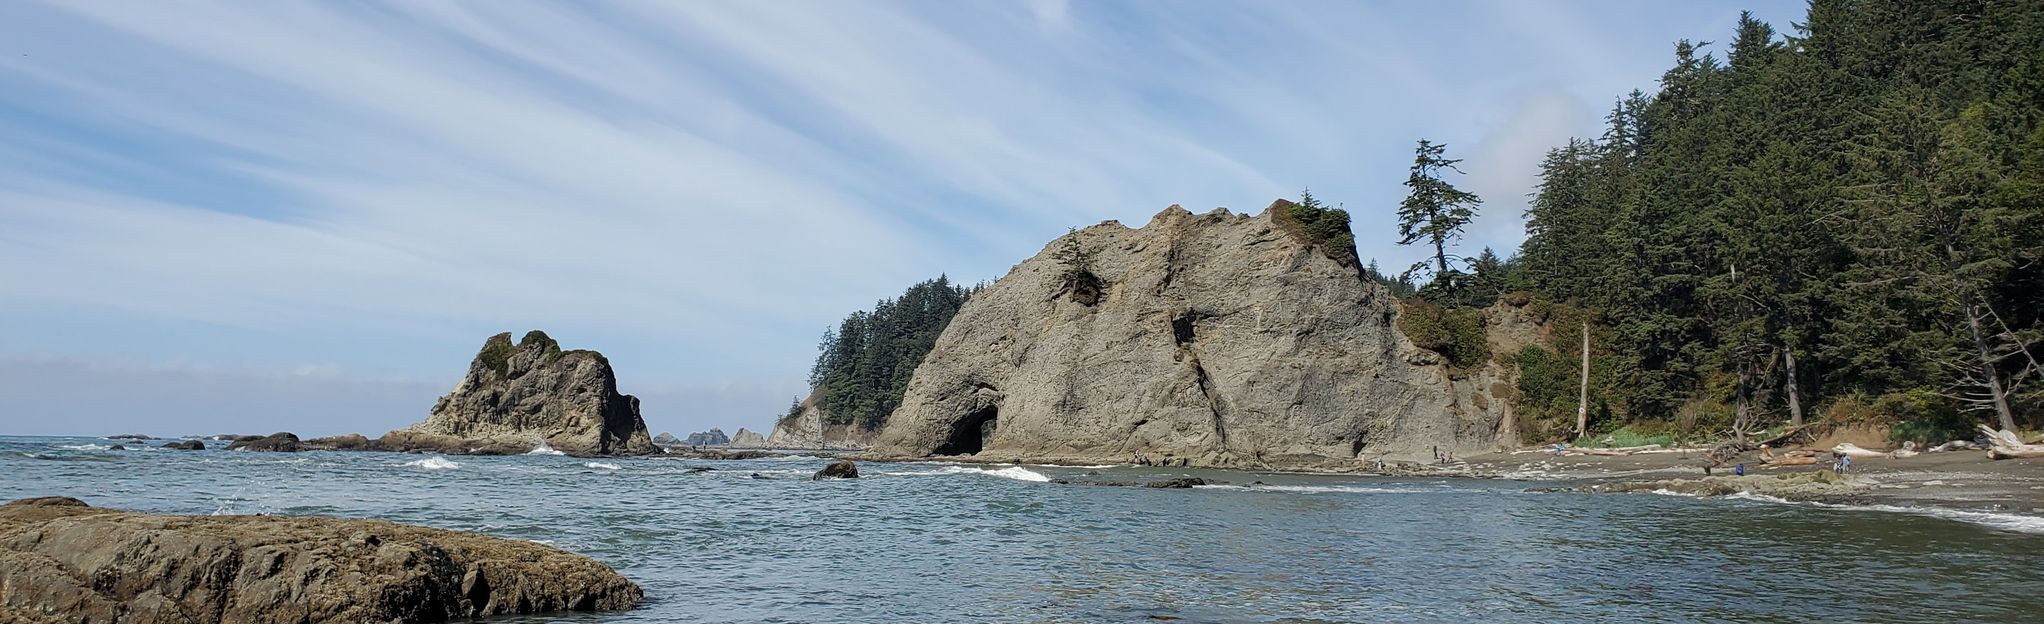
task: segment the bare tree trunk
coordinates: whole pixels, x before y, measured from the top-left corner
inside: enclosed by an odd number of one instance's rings
[[[1580,384],[1578,417],[1576,422],[1575,435],[1579,439],[1586,433],[1587,419],[1587,403],[1588,375],[1590,347],[1589,340],[1589,328],[1586,320],[1582,325],[1582,339]]]
[[[1736,439],[1742,447],[1746,444],[1748,431],[1752,426],[1752,408],[1751,404],[1752,386],[1752,365],[1748,362],[1743,361],[1739,364],[1737,386],[1735,390],[1736,399],[1735,417],[1733,428]]]
[[[1803,425],[1805,420],[1798,383],[1798,374],[1792,346],[1785,342],[1783,348],[1785,358],[1787,403],[1791,418],[1790,422],[1791,426],[1799,427]]]
[[[1992,402],[2002,429],[2008,431],[2016,431],[2015,425],[2004,387],[2002,386],[1992,353],[1985,336],[1981,330],[1979,308],[1969,295],[1963,306],[1966,312],[1969,329],[1980,361],[1981,373],[1990,392]]]

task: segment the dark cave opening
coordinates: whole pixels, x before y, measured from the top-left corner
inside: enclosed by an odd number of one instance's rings
[[[946,442],[935,450],[935,454],[944,455],[968,455],[980,453],[993,435],[998,421],[998,407],[989,405],[963,417],[954,423],[950,435]]]

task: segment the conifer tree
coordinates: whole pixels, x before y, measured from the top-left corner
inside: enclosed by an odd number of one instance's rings
[[[1460,190],[1442,178],[1447,171],[1461,172],[1456,166],[1461,160],[1444,157],[1445,147],[1421,138],[1416,148],[1414,162],[1405,185],[1410,191],[1398,210],[1400,243],[1407,246],[1422,241],[1433,250],[1432,279],[1451,293],[1455,290],[1458,273],[1451,268],[1451,261],[1460,262],[1461,258],[1448,254],[1448,249],[1458,242],[1468,224],[1475,218],[1481,199],[1472,193]],[[1405,273],[1406,280],[1429,271],[1428,262],[1420,261]]]

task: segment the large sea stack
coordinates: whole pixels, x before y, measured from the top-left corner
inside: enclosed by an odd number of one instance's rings
[[[490,337],[454,390],[437,401],[426,421],[387,434],[380,443],[391,450],[424,449],[452,452],[503,453],[530,450],[542,442],[555,450],[574,455],[638,455],[658,452],[639,413],[638,398],[619,393],[610,363],[596,351],[563,349],[542,331],[531,331],[514,345],[508,332]]]
[[[1397,329],[1401,307],[1387,289],[1361,278],[1353,246],[1316,243],[1282,200],[1258,216],[1232,214],[1223,209],[1198,216],[1174,205],[1137,230],[1109,221],[1073,233],[1079,248],[1093,252],[1093,281],[1070,279],[1061,239],[973,297],[953,319],[910,381],[901,407],[892,414],[871,451],[877,456],[977,455],[980,459],[1137,462],[1236,467],[1341,468],[1376,459],[1431,459],[1431,448],[1460,453],[1496,449],[1511,425],[1508,401],[1492,400],[1493,393],[1510,392],[1497,365],[1453,372],[1437,353],[1418,348]]]

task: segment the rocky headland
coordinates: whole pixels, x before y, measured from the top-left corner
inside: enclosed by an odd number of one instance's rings
[[[819,403],[820,393],[813,393],[803,401],[795,414],[777,422],[762,444],[763,448],[784,449],[858,451],[870,448],[878,432],[862,428],[854,424],[835,424]]]
[[[538,543],[369,520],[272,516],[166,516],[96,508],[69,497],[21,499],[0,507],[0,622],[50,623],[195,623],[432,622],[476,617],[561,611],[613,611],[633,608],[644,595],[638,586],[595,560]]]
[[[1504,372],[1489,365],[1458,370],[1437,353],[1417,346],[1398,327],[1403,308],[1387,289],[1361,278],[1352,244],[1315,240],[1291,215],[1294,205],[1281,199],[1258,216],[1232,214],[1222,208],[1199,216],[1173,205],[1136,230],[1112,221],[1079,230],[1019,265],[965,303],[910,379],[901,405],[878,433],[869,457],[968,457],[977,461],[1098,462],[1315,470],[1353,469],[1379,459],[1425,459],[1435,450],[1470,454],[1516,445]],[[769,440],[824,446],[833,439],[807,404]],[[1082,248],[1091,256],[1086,279],[1074,281],[1066,247]]]

